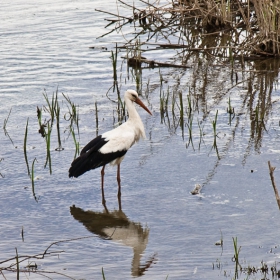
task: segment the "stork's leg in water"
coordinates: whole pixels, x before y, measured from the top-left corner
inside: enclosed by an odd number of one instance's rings
[[[122,209],[121,204],[121,185],[120,170],[120,164],[118,164],[117,169],[117,174],[118,190],[118,194],[119,210],[120,210]]]
[[[105,208],[106,206],[106,202],[104,192],[104,178],[105,170],[104,172],[105,168],[105,165],[104,165],[101,171],[101,183],[102,199],[102,203]]]

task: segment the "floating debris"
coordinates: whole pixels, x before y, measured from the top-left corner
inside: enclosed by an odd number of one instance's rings
[[[200,184],[196,184],[194,190],[192,191],[191,192],[192,195],[195,195],[200,194],[201,188],[202,188]]]

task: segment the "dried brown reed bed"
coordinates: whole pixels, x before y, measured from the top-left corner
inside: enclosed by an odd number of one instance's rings
[[[247,1],[241,0],[222,0],[218,1],[212,0],[169,0],[163,1],[157,0],[152,3],[142,0],[145,6],[141,8],[129,4],[122,0],[118,0],[119,5],[124,6],[131,11],[130,17],[99,10],[97,10],[114,16],[113,19],[105,19],[110,22],[106,27],[115,24],[115,27],[103,36],[115,31],[119,30],[125,25],[133,22],[135,27],[140,27],[136,33],[134,38],[130,40],[124,45],[132,47],[136,39],[145,32],[147,36],[146,42],[141,44],[153,43],[165,48],[183,48],[191,51],[208,52],[215,55],[230,59],[240,57],[249,59],[253,59],[265,57],[276,57],[280,56],[280,50],[279,46],[280,40],[280,22],[279,18],[280,10],[280,1],[256,0]]]

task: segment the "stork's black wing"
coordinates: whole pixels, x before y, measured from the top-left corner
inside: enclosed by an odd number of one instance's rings
[[[125,155],[127,151],[126,150],[113,152],[112,153],[102,154],[99,150],[109,141],[106,140],[100,135],[88,143],[82,150],[80,156],[73,161],[69,170],[69,177],[78,177],[89,170],[94,169],[107,164],[116,159]]]

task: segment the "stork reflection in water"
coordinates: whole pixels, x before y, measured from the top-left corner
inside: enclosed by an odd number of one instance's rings
[[[110,212],[106,209],[102,212],[86,211],[73,205],[70,209],[71,215],[78,221],[84,225],[87,230],[99,236],[100,238],[115,241],[123,245],[131,247],[133,250],[133,255],[131,272],[132,276],[136,277],[142,275],[149,269],[152,264],[156,262],[156,253],[152,256],[142,265],[140,261],[142,256],[143,255],[148,243],[149,231],[148,227],[144,228],[140,223],[130,221],[123,211],[119,210],[115,210]]]

